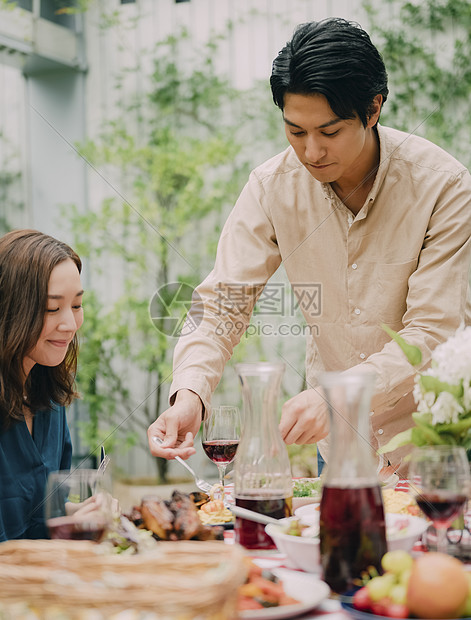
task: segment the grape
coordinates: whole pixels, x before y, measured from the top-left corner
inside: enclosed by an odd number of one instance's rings
[[[403,550],[394,550],[386,553],[383,557],[381,563],[384,571],[393,573],[398,576],[408,569],[409,571],[412,566],[413,560],[410,554]]]
[[[400,584],[405,586],[407,588],[411,573],[411,569],[408,569],[403,572],[400,575],[398,580]]]
[[[395,603],[391,603],[385,607],[385,615],[393,618],[397,618],[401,619],[408,618],[410,614],[408,607],[404,604]]]
[[[368,590],[366,587],[362,587],[354,593],[353,600],[353,604],[355,608],[364,611],[368,611],[371,606],[371,598]]]
[[[395,584],[391,589],[389,595],[393,603],[402,604],[406,604],[407,592],[407,587],[403,584]]]
[[[375,577],[366,584],[366,588],[368,589],[372,601],[378,601],[389,596],[390,591],[395,582],[395,576],[391,573],[387,573],[381,576]]]

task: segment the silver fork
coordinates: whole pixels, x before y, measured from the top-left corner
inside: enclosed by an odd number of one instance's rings
[[[188,465],[186,461],[176,455],[175,460],[177,461],[187,469],[191,473],[195,480],[196,486],[205,493],[209,493],[212,487],[212,485],[200,478],[198,476],[192,468]],[[157,436],[153,436],[152,440],[157,444],[160,445],[164,442]]]

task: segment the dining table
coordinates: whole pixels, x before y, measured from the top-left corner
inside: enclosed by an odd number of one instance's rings
[[[318,606],[300,615],[297,613],[291,616],[284,616],[287,618],[296,618],[300,620],[315,620],[328,617],[328,620],[352,620],[352,616],[342,607],[339,596],[332,592],[328,597],[323,600]],[[303,572],[289,567],[286,555],[275,550],[271,551],[246,550],[252,559],[263,568],[271,570],[280,568],[292,571],[293,575],[297,573],[304,574]],[[395,492],[401,493],[408,492],[408,481],[399,479],[395,487]],[[412,549],[412,555],[417,556],[427,551],[419,539]],[[234,544],[234,529],[226,529],[224,533],[224,540],[226,544]],[[225,497],[229,504],[233,502],[233,484],[226,484],[225,489]],[[321,579],[320,573],[312,576]],[[264,615],[265,620],[269,620],[268,615]],[[379,617],[371,615],[374,620]]]

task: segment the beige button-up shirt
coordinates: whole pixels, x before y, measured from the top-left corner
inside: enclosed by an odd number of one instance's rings
[[[439,147],[421,138],[379,125],[380,163],[373,186],[363,206],[356,216],[343,204],[328,184],[319,183],[299,161],[291,146],[253,171],[226,223],[220,238],[214,269],[196,290],[203,302],[194,306],[188,322],[197,329],[188,329],[176,345],[171,395],[183,387],[195,391],[207,407],[235,346],[241,338],[241,320],[248,326],[254,305],[265,284],[282,262],[295,293],[318,286],[320,306],[312,314],[307,303],[304,318],[313,329],[307,340],[306,365],[308,387],[316,386],[316,373],[321,370],[345,370],[359,367],[376,372],[377,380],[371,418],[373,445],[383,445],[396,433],[412,425],[411,413],[416,409],[411,394],[415,372],[396,343],[392,342],[380,325],[384,322],[422,350],[424,367],[429,363],[432,350],[456,330],[462,322],[471,323],[468,278],[471,247],[471,177],[466,168]],[[251,286],[251,295],[245,296],[245,305],[233,301]],[[231,320],[239,329],[226,329]]]

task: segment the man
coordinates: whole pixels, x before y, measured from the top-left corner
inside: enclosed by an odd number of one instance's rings
[[[202,322],[194,332],[181,338],[175,350],[170,406],[147,430],[152,454],[172,459],[176,455],[186,458],[194,452],[193,439],[228,360],[241,335],[241,330],[230,329],[230,324],[248,324],[255,302],[264,285],[282,261],[295,293],[320,284],[322,310],[320,316],[311,317],[307,308],[304,313],[307,324],[315,328],[307,340],[306,363],[308,389],[283,405],[280,430],[286,444],[319,442],[329,434],[325,402],[316,386],[316,373],[321,370],[373,371],[377,379],[371,414],[372,444],[376,449],[398,432],[412,426],[414,369],[380,326],[385,323],[423,351],[422,367],[428,364],[433,349],[470,318],[468,280],[471,246],[471,178],[466,168],[440,148],[419,137],[378,125],[381,109],[388,96],[387,76],[383,61],[367,34],[357,25],[338,18],[301,25],[273,62],[271,86],[275,104],[282,110],[289,147],[253,171],[223,229],[213,270],[197,289],[203,304]],[[251,293],[245,306],[230,302],[242,287]],[[161,448],[152,441],[155,434],[165,439]],[[402,456],[390,455],[392,463]]]

